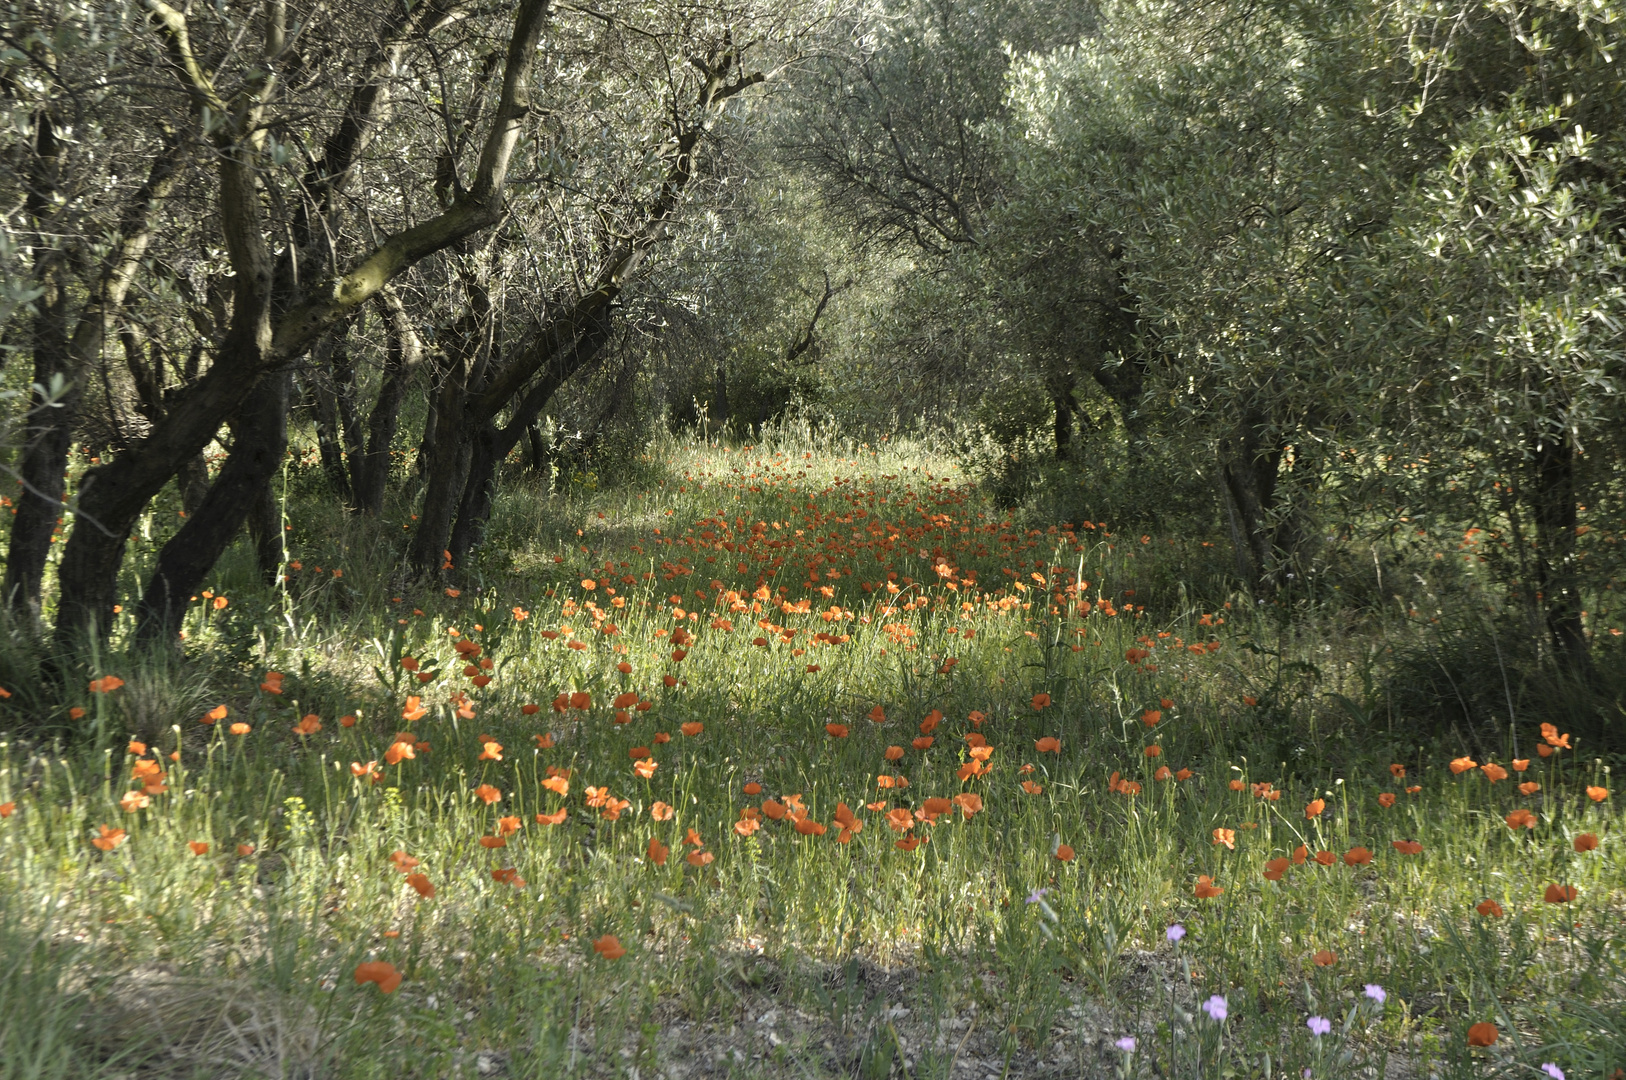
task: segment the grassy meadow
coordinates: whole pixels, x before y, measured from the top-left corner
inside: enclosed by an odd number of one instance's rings
[[[283,481],[291,552],[278,588],[259,586],[244,543],[188,616],[185,657],[139,656],[116,641],[91,667],[53,675],[27,633],[13,628],[0,655],[0,919],[0,1076],[11,1077],[1183,1077],[1616,1078],[1626,1064],[1626,841],[1610,767],[1564,730],[1514,722],[1496,747],[1417,734],[1395,719],[1375,676],[1387,648],[1430,631],[1422,617],[1348,619],[1334,602],[1252,605],[1194,584],[1222,576],[1224,550],[1197,539],[1120,534],[1110,522],[1045,522],[999,510],[947,457],[902,438],[869,447],[787,431],[756,444],[663,443],[603,491],[581,476],[565,496],[510,486],[479,556],[430,588],[391,576],[413,521],[403,502],[378,521],[352,519],[300,490],[320,472],[295,465]],[[162,502],[134,544],[126,605],[176,506]]]

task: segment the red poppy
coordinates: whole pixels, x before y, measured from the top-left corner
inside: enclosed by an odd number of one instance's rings
[[[557,825],[562,823],[565,819],[567,815],[567,811],[564,807],[550,814],[544,813],[537,813],[534,818],[539,824],[552,825]]]
[[[1421,854],[1423,847],[1420,842],[1413,840],[1398,840],[1392,842],[1392,847],[1399,852],[1403,854],[1414,855]]]
[[[497,787],[487,784],[481,784],[474,790],[474,794],[483,802],[489,805],[499,801],[502,797],[502,792]]]
[[[1385,808],[1390,808],[1396,803],[1396,797],[1393,793],[1385,792],[1378,796],[1379,805]]]
[[[197,841],[190,841],[187,845],[195,856],[201,856],[208,853],[211,845],[207,842]]]
[[[1308,803],[1305,809],[1305,818],[1312,819],[1322,814],[1325,808],[1325,800],[1318,798]]]
[[[1325,967],[1335,966],[1338,960],[1337,954],[1329,950],[1320,950],[1313,954],[1312,960],[1316,966]]]
[[[435,887],[422,872],[408,875],[405,879],[406,883],[425,899],[432,899],[435,894]]]
[[[1333,866],[1338,859],[1332,851],[1320,851],[1315,853],[1314,858],[1317,863],[1323,866]]]
[[[1075,852],[1073,848],[1066,844],[1059,844],[1054,853],[1056,859],[1065,862],[1069,862],[1073,860],[1075,856]]]
[[[1495,1044],[1499,1036],[1499,1031],[1495,1024],[1487,1022],[1479,1022],[1470,1026],[1467,1035],[1467,1042],[1470,1047],[1489,1047]]]
[[[1280,857],[1267,861],[1263,875],[1267,880],[1280,881],[1289,865],[1289,860],[1284,857]]]
[[[1038,739],[1035,743],[1036,751],[1040,753],[1049,752],[1059,754],[1060,743],[1058,738],[1049,736]]]
[[[669,853],[669,847],[660,842],[658,838],[651,837],[646,852],[649,861],[656,865],[665,866]]]
[[[701,722],[691,721],[680,725],[681,732],[686,736],[695,736],[700,734],[704,730],[704,726]]]
[[[1544,893],[1544,902],[1552,904],[1566,903],[1574,901],[1578,895],[1576,887],[1556,884],[1549,884]]]
[[[1052,700],[1049,694],[1044,692],[1035,693],[1031,701],[1032,708],[1037,711],[1049,706]]]
[[[1235,830],[1220,827],[1212,831],[1213,844],[1217,846],[1222,844],[1231,850],[1235,850],[1235,841],[1236,835]]]
[[[627,950],[623,947],[616,936],[607,934],[593,941],[593,951],[611,962],[617,960],[627,955]]]
[[[1599,845],[1599,838],[1594,833],[1581,833],[1574,838],[1573,845],[1575,852],[1582,853],[1596,850]]]
[[[1590,800],[1600,803],[1609,797],[1609,793],[1608,789],[1598,786],[1587,786],[1586,793]]]
[[[1493,900],[1487,898],[1475,906],[1475,910],[1482,916],[1490,918],[1502,918],[1504,913],[1500,905]]]
[[[1194,889],[1196,897],[1205,899],[1220,896],[1225,889],[1214,884],[1210,876],[1206,875],[1200,875]]]
[[[846,725],[835,723],[826,723],[825,728],[828,735],[832,738],[846,738],[850,732]]]
[[[376,984],[381,993],[388,994],[393,993],[402,982],[402,976],[392,964],[384,961],[372,961],[358,965],[354,973],[355,982],[359,986],[370,982]]]
[[[1363,846],[1358,846],[1345,853],[1343,857],[1346,865],[1352,866],[1370,864],[1373,857],[1372,852]]]

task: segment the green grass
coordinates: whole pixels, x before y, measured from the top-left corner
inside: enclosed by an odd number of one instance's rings
[[[640,465],[648,482],[553,498],[514,484],[474,565],[455,570],[456,597],[390,577],[410,511],[354,522],[298,494],[308,472],[290,471],[292,558],[285,586],[262,591],[239,550],[188,620],[185,660],[110,652],[64,694],[48,690],[26,636],[14,632],[0,660],[18,734],[0,749],[0,884],[0,1076],[1189,1076],[1538,1074],[1543,1062],[1589,1078],[1626,1065],[1622,924],[1626,886],[1618,791],[1595,803],[1583,789],[1615,786],[1584,745],[1542,760],[1517,722],[1494,761],[1530,757],[1530,770],[1493,784],[1479,768],[1453,775],[1449,750],[1390,720],[1372,677],[1387,629],[1190,600],[1178,571],[1221,557],[1199,540],[1035,528],[995,511],[947,462],[913,445],[856,446],[799,432],[748,450],[672,442]],[[928,841],[906,852],[880,810],[976,792],[984,808],[913,826]],[[801,836],[786,819],[737,835],[742,810],[791,794],[828,832]],[[1370,865],[1295,865],[1278,884],[1262,878],[1265,863],[1302,845],[1339,854],[1364,844]],[[140,809],[121,809],[137,759],[161,764],[165,788]],[[356,965],[381,959],[405,977],[393,995],[354,981]],[[961,781],[973,730],[993,747],[987,776]],[[493,681],[475,688],[453,643],[476,641]],[[394,734],[410,729],[428,751],[384,765]],[[435,896],[420,897],[390,857],[415,857]],[[591,786],[629,804],[613,822],[585,801]],[[652,704],[616,724],[611,698],[626,691]],[[844,844],[832,822],[841,801],[865,824]],[[945,714],[928,750],[910,745],[931,710]],[[1469,1048],[1468,1026],[1496,1022],[1495,1047]],[[673,661],[674,605],[696,640]],[[501,847],[481,846],[504,815],[522,822]],[[103,823],[128,833],[110,852],[89,843]],[[1503,816],[1521,806],[1537,814],[1535,829],[1510,829]],[[1079,576],[1093,611],[1082,617],[1064,587]],[[568,796],[544,788],[548,768],[570,770]],[[1543,903],[1551,882],[1577,888],[1573,904]],[[611,962],[591,947],[609,933],[628,951]],[[555,712],[556,695],[581,691],[593,706]],[[1228,999],[1223,1025],[1197,1008],[1214,994]],[[643,746],[658,766],[646,779],[627,751]],[[109,694],[82,688],[98,674],[126,680]],[[412,724],[400,718],[409,693],[430,710]],[[102,737],[50,742],[51,724]],[[1134,796],[1109,789],[1114,771],[1143,786]],[[405,654],[435,675],[422,684],[398,663]],[[1197,877],[1210,874],[1225,893],[1199,900]],[[690,828],[713,861],[685,859]],[[281,695],[260,689],[269,670],[285,673]],[[648,858],[652,836],[671,848],[664,866]],[[1160,765],[1195,774],[1185,781],[1153,779]],[[482,759],[482,734],[501,744],[501,760]],[[1498,920],[1474,912],[1487,897],[1506,910]],[[595,632],[591,600],[618,632]],[[293,734],[308,713],[322,729]]]

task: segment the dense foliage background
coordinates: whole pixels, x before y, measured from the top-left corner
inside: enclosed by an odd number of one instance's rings
[[[1416,723],[1491,728],[1554,710],[1591,736],[1619,737],[1623,438],[1620,10],[1611,2],[1110,2],[1087,4],[750,0],[726,6],[375,5],[225,4],[194,10],[110,1],[11,4],[3,17],[3,350],[16,478],[5,585],[14,630],[57,656],[106,639],[172,640],[186,606],[245,529],[265,581],[282,565],[287,462],[313,446],[321,468],[299,490],[347,514],[416,513],[395,554],[403,578],[459,577],[479,564],[493,510],[516,484],[579,492],[626,480],[657,427],[748,441],[789,417],[863,441],[909,431],[952,453],[1003,504],[1044,523],[1089,521],[1206,543],[1201,561],[1169,568],[1191,596],[1339,610],[1368,625],[1399,614],[1430,626],[1387,662],[1388,679]]]

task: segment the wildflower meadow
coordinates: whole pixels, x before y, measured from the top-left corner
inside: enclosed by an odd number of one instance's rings
[[[1561,725],[1513,720],[1496,741],[1414,737],[1371,680],[1379,631],[1347,628],[1312,603],[1195,596],[1174,570],[1215,558],[1205,543],[1000,510],[952,459],[904,438],[871,445],[785,429],[758,442],[672,439],[652,447],[625,483],[592,492],[516,491],[501,505],[480,558],[430,588],[390,575],[390,552],[416,525],[404,504],[377,519],[290,512],[289,556],[270,587],[233,554],[186,611],[183,655],[119,649],[125,613],[105,654],[68,670],[14,637],[0,661],[7,720],[30,715],[33,734],[0,742],[0,1074],[9,1077],[659,1077],[1620,1078],[1626,1065],[1626,846],[1611,765]],[[1426,633],[1403,614],[1393,634]]]

